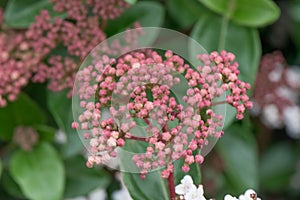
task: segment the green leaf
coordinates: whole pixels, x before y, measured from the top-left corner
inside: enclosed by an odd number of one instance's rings
[[[49,142],[53,141],[55,135],[56,129],[55,129],[52,127],[45,125],[36,125],[32,127],[37,131],[39,135],[39,139],[45,141],[49,141]]]
[[[46,143],[41,143],[32,150],[33,151],[27,152],[18,149],[12,156],[10,163],[11,169],[10,167],[11,173],[14,179],[19,185],[25,195],[29,198],[33,200],[58,200],[62,198],[63,191],[64,187],[64,176],[65,174],[63,165],[56,151],[50,144]]]
[[[54,92],[48,91],[48,98],[47,96],[48,102],[47,101],[48,107],[56,122],[60,129],[66,133],[67,137],[67,142],[63,147],[63,153],[65,157],[69,157],[77,154],[78,153],[83,150],[83,145],[78,135],[76,130],[72,129],[71,125],[72,125],[73,120],[72,109],[72,103],[71,99],[67,98],[67,91],[59,92]]]
[[[8,170],[4,170],[1,180],[1,186],[3,186],[3,190],[4,188],[6,192],[14,197],[17,197],[19,199],[25,199],[25,197],[21,190],[20,186],[15,182]]]
[[[280,15],[280,10],[275,3],[271,0],[199,0],[210,9],[218,13],[228,17],[233,21],[239,24],[247,26],[255,27],[259,27],[267,25],[272,23],[278,19]]]
[[[24,94],[20,94],[18,98],[15,102],[9,102],[7,106],[3,108],[0,108],[0,120],[1,124],[0,129],[0,140],[9,140],[12,138],[14,129],[18,126],[20,125],[27,126],[31,126],[39,124],[41,124],[45,121],[45,117],[44,114],[34,101],[31,100],[28,96]]]
[[[111,180],[111,177],[107,172],[100,168],[96,168],[90,169],[85,166],[86,161],[84,157],[78,155],[71,158],[69,158],[65,160],[66,175],[66,186],[64,198],[71,198],[79,196],[86,195],[93,190],[100,187],[102,188],[106,188],[109,184]]]
[[[126,2],[133,5],[134,4],[138,1],[136,0],[125,0],[125,2]]]
[[[147,175],[146,179],[141,179],[139,174],[133,173],[122,173],[123,177],[123,180],[132,198],[138,200],[138,199],[149,200],[169,200],[169,194],[166,180],[161,178],[161,176],[160,171],[154,171],[156,172],[152,172]]]
[[[224,43],[224,50],[234,53],[239,64],[240,75],[239,76],[240,79],[249,83],[253,86],[256,78],[256,74],[261,54],[260,38],[259,37],[258,31],[252,28],[239,26],[233,23],[229,23],[227,29],[222,33],[221,29],[223,21],[222,18],[206,10],[199,19],[192,32],[191,36],[205,48],[208,52],[217,51],[220,46],[221,43]],[[233,122],[235,115],[235,110],[230,106],[226,106],[226,115],[224,125],[224,130]]]
[[[35,21],[35,17],[40,14],[41,10],[45,10],[49,11],[51,17],[57,16],[62,18],[66,17],[66,13],[57,13],[53,11],[53,7],[52,3],[49,2],[49,0],[9,0],[7,4],[4,15],[4,19],[7,25],[13,28],[25,28]]]
[[[167,1],[167,7],[169,12],[171,16],[182,28],[186,28],[192,25],[201,17],[201,13],[203,9],[203,7],[198,1],[192,0],[170,0],[172,1]]]
[[[161,4],[157,2],[147,1],[143,1],[137,3],[128,9],[118,18],[112,21],[109,21],[106,26],[105,31],[109,36],[119,33],[130,27],[133,28],[133,26],[135,22],[139,22],[142,27],[159,27],[162,25],[164,16],[164,10]]]
[[[235,125],[228,129],[225,133],[223,137],[218,141],[216,148],[218,152],[222,157],[224,161],[225,168],[225,172],[228,178],[232,185],[235,192],[239,194],[250,188],[258,189],[259,172],[258,171],[258,155],[257,148],[253,134],[249,131],[239,125]]]
[[[289,184],[291,175],[292,175],[295,169],[295,165],[297,161],[295,152],[292,148],[290,144],[286,143],[280,143],[272,146],[263,153],[260,164],[260,180],[261,186],[264,190],[276,192],[285,190]]]

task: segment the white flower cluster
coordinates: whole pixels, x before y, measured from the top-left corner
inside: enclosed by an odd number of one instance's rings
[[[261,200],[261,198],[257,197],[257,195],[255,191],[251,189],[248,189],[245,193],[239,196],[239,198],[234,197],[228,194],[224,197],[224,200]]]
[[[181,180],[181,183],[175,187],[175,190],[176,194],[180,195],[180,199],[185,200],[206,200],[206,198],[204,196],[204,192],[203,187],[204,186],[200,185],[198,187],[195,185],[194,184],[191,176],[187,175]],[[224,197],[224,200],[261,200],[257,195],[255,191],[251,189],[248,189],[245,193],[239,196],[239,198],[234,197],[228,194]]]
[[[206,200],[205,196],[204,198],[204,193],[203,186],[201,185],[198,186],[198,189],[193,183],[191,176],[187,175],[181,180],[181,184],[180,184],[175,187],[175,191],[179,196],[180,194],[180,199],[191,200]]]

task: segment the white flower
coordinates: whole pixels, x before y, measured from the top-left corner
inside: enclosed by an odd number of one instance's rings
[[[251,189],[249,189],[243,194],[245,195],[240,195],[239,198],[239,200],[261,200],[261,199],[257,197],[257,195],[255,191]]]
[[[264,123],[268,126],[272,128],[280,128],[282,126],[282,122],[281,120],[279,111],[276,105],[272,104],[269,104],[263,108],[262,114]]]
[[[295,66],[292,66],[288,68],[286,72],[286,79],[291,86],[296,87],[300,87],[300,71],[299,67]]]
[[[187,175],[186,174],[182,180],[181,179],[181,184],[177,185],[175,188],[175,192],[180,195],[185,194],[189,192],[191,190],[197,189],[195,185],[194,186],[193,181],[191,177],[192,176]]]
[[[281,86],[277,88],[276,91],[275,91],[278,96],[289,100],[293,102],[296,102],[298,97],[298,95],[295,91],[288,87],[284,86]]]
[[[105,189],[98,189],[93,191],[89,194],[89,198],[87,199],[92,200],[105,200],[107,195],[106,196],[106,192]]]
[[[239,200],[237,198],[232,196],[228,194],[224,197],[224,200]]]
[[[285,125],[286,125],[287,134],[293,138],[300,138],[300,111],[299,107],[295,105],[296,106],[292,106],[285,108],[283,113]]]
[[[276,65],[275,69],[270,72],[268,76],[269,80],[272,82],[277,82],[281,79],[283,70],[283,65],[277,64],[279,65]]]
[[[193,188],[190,190],[189,191],[189,192],[184,195],[185,199],[186,200],[206,200],[206,198],[204,196],[203,186],[201,185],[200,184],[198,188]]]

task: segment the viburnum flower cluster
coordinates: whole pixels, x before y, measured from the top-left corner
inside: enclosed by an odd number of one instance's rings
[[[175,187],[175,191],[178,196],[179,194],[179,199],[184,200],[206,200],[206,199],[204,195],[203,185],[196,186],[193,182],[193,180],[191,176],[189,175],[185,175],[181,181],[180,184]],[[261,198],[257,197],[257,195],[255,191],[251,189],[248,189],[245,193],[239,196],[239,198],[234,197],[228,194],[224,197],[224,200],[261,200]],[[214,199],[209,199],[212,200]]]
[[[287,63],[281,52],[277,51],[263,56],[257,76],[253,97],[254,105],[252,112],[253,115],[260,115],[264,124],[271,128],[282,128],[285,124],[287,132],[292,138],[300,138],[300,128],[299,124],[300,116],[300,109],[298,105],[300,88],[300,68],[296,66],[290,66],[289,68]]]
[[[147,173],[152,170],[164,167],[161,173],[162,178],[168,178],[173,175],[174,169],[173,161],[183,158],[182,171],[189,172],[191,163],[202,163],[204,158],[199,152],[208,142],[207,137],[219,138],[224,134],[221,129],[223,119],[222,115],[214,111],[214,105],[228,103],[237,109],[236,119],[242,119],[244,111],[252,107],[246,92],[250,89],[250,85],[238,79],[239,72],[238,65],[233,54],[225,51],[198,55],[197,59],[203,63],[195,68],[186,63],[185,60],[170,51],[166,51],[163,56],[153,50],[148,50],[129,52],[117,59],[104,56],[94,65],[88,65],[77,73],[75,95],[79,96],[81,111],[77,121],[72,123],[72,127],[80,130],[89,141],[89,150],[92,154],[88,157],[87,166],[91,167],[96,164],[103,164],[113,157],[117,156],[116,148],[125,146],[128,139],[146,143],[145,153],[133,155],[131,159],[140,170],[141,178],[145,178]],[[136,133],[137,121],[142,121],[146,126],[144,133]],[[182,95],[176,93],[176,87],[184,85],[186,79],[186,89]],[[227,92],[227,97],[220,101],[215,101],[216,98],[220,97]],[[109,116],[103,117],[101,112],[105,109],[109,111]]]
[[[67,13],[65,18],[55,17],[53,18],[47,10],[42,10],[40,15],[36,16],[35,22],[31,24],[29,28],[21,31],[9,29],[6,25],[3,19],[3,11],[0,7],[0,81],[0,107],[4,107],[7,103],[7,100],[14,101],[17,97],[23,87],[27,85],[29,81],[38,82],[49,82],[49,89],[55,91],[60,91],[66,89],[72,90],[78,65],[94,47],[107,38],[103,31],[108,21],[117,17],[130,5],[122,0],[89,0],[85,1],[79,0],[50,0],[53,4],[53,10],[57,12]],[[71,90],[68,95],[71,96]],[[60,52],[56,56],[56,52]]]

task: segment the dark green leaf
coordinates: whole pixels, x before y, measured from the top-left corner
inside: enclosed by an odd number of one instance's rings
[[[36,200],[58,200],[62,198],[63,191],[64,187],[64,176],[65,174],[63,165],[56,151],[52,146],[47,143],[39,143],[32,151],[28,152],[18,150],[12,155],[10,163],[11,169],[10,167],[11,173],[14,179],[19,185],[26,196],[31,199]]]
[[[112,21],[108,22],[105,32],[110,36],[118,33],[123,31],[128,28],[133,28],[133,26],[135,22],[139,22],[142,27],[158,27],[162,25],[163,21],[164,14],[164,10],[160,3],[149,1],[142,1],[144,2],[139,2],[134,5],[128,9],[118,18]]]
[[[203,9],[203,7],[198,1],[192,0],[170,0],[172,1],[167,1],[167,5],[168,11],[169,11],[171,16],[182,28],[186,28],[192,25],[201,17],[201,13]]]
[[[32,127],[37,131],[39,135],[39,139],[45,141],[51,141],[53,140],[55,135],[56,129],[53,128],[46,125],[36,125]]]
[[[233,188],[236,193],[241,193],[250,188],[258,189],[258,181],[259,177],[258,166],[258,155],[257,148],[254,137],[251,132],[246,130],[245,128],[238,125],[235,125],[228,129],[225,133],[223,137],[218,141],[216,148],[218,152],[222,157],[224,161],[225,167],[225,172],[229,180],[232,184]]]
[[[1,184],[7,193],[13,196],[18,198],[25,199],[25,197],[21,190],[20,186],[15,182],[8,170],[5,170],[2,176],[1,180]]]
[[[154,171],[156,172],[152,172],[147,175],[146,179],[141,179],[139,174],[133,173],[122,173],[123,176],[123,180],[132,198],[138,200],[138,199],[149,200],[169,200],[169,194],[166,180],[161,178],[161,176],[160,171]]]
[[[270,24],[276,20],[277,20],[280,14],[280,10],[272,0],[200,0],[203,4],[212,10],[222,15],[227,16],[235,22],[242,25],[255,27],[264,26]]]
[[[71,125],[72,125],[73,120],[72,109],[72,103],[71,99],[67,98],[67,91],[61,92],[53,92],[49,91],[48,94],[48,100],[47,104],[49,109],[55,120],[60,129],[66,133],[67,137],[67,143],[64,145],[63,150],[63,154],[67,157],[75,155],[83,149],[83,145],[78,135],[76,130],[72,129]]]
[[[14,129],[19,125],[27,126],[31,126],[43,123],[45,118],[44,114],[34,101],[31,100],[28,96],[24,94],[20,94],[18,98],[15,102],[9,102],[7,106],[3,108],[0,108],[0,120],[1,124],[0,129],[0,139],[3,140],[10,140],[12,137]]]
[[[276,192],[284,190],[289,185],[290,178],[294,171],[296,162],[297,162],[295,153],[290,144],[286,143],[280,143],[273,146],[263,153],[260,165],[260,177],[261,187],[266,190]]]
[[[81,156],[74,156],[76,157],[69,158],[65,161],[66,175],[66,186],[64,198],[70,198],[79,196],[86,195],[93,190],[100,187],[101,188],[105,188],[109,185],[111,177],[110,176],[107,172],[100,168],[96,168],[90,169],[86,167],[85,162],[86,164],[86,159]]]
[[[49,2],[49,0],[10,0],[7,5],[5,10],[4,17],[5,21],[7,25],[13,28],[25,28],[35,21],[35,17],[40,14],[41,10],[45,10],[49,11],[49,12],[52,17],[57,16],[61,17],[62,18],[66,17],[66,14],[62,13],[57,13],[53,11],[53,7],[52,3]]]

